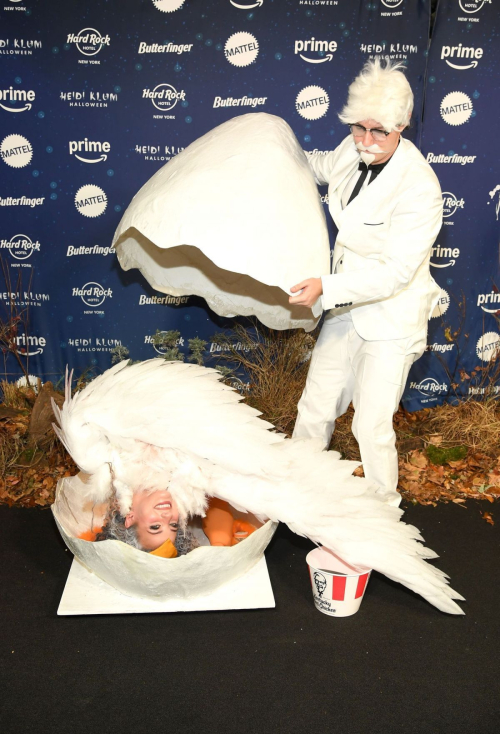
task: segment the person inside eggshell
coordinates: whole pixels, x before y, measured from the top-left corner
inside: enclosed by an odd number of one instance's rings
[[[110,503],[102,528],[94,537],[94,541],[109,540],[118,540],[136,548],[161,557],[173,558],[179,555],[183,555],[192,550],[198,545],[189,528],[182,530],[179,526],[179,512],[177,506],[170,493],[167,489],[153,490],[142,489],[134,492],[130,509],[126,515],[122,515],[116,501]]]
[[[110,503],[102,528],[94,532],[89,531],[80,535],[82,539],[95,541],[108,540],[117,540],[154,555],[165,558],[174,558],[188,553],[199,545],[189,527],[182,528],[179,519],[179,511],[176,503],[168,489],[154,490],[141,490],[134,492],[130,509],[126,515],[122,515],[116,500]],[[203,530],[212,546],[232,546],[249,536],[256,529],[254,525],[242,520],[235,520],[227,502],[212,497],[202,522]]]

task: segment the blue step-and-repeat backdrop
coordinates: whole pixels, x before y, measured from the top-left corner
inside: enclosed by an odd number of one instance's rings
[[[429,349],[412,369],[403,403],[413,411],[460,392],[479,391],[458,374],[490,365],[500,340],[496,315],[500,300],[497,288],[500,173],[495,129],[498,124],[499,21],[496,0],[441,0],[429,48],[430,1],[426,0],[133,0],[89,0],[85,3],[29,0],[0,0],[0,157],[0,257],[0,309],[4,327],[13,313],[28,307],[29,323],[21,319],[16,330],[2,338],[16,340],[31,374],[57,381],[67,363],[78,372],[93,366],[98,372],[111,366],[110,350],[124,344],[136,360],[156,355],[151,336],[158,330],[179,330],[179,350],[186,352],[188,339],[198,336],[207,341],[207,358],[217,352],[212,334],[231,327],[231,320],[219,319],[198,297],[177,298],[154,292],[137,271],[122,273],[110,248],[113,232],[133,195],[153,173],[197,138],[234,115],[265,111],[285,118],[306,150],[331,151],[347,133],[336,116],[344,102],[348,86],[367,59],[377,56],[404,61],[415,96],[413,124],[407,133],[436,171],[444,191],[445,220],[431,257],[432,272],[442,289],[442,299],[430,324]],[[21,368],[4,344],[5,373],[13,380],[21,374]]]

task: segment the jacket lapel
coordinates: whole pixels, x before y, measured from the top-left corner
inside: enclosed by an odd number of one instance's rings
[[[355,224],[359,223],[360,218],[371,215],[372,206],[382,202],[386,199],[391,197],[393,189],[398,185],[402,169],[405,164],[408,142],[400,137],[400,143],[394,153],[390,162],[379,174],[374,181],[361,191],[353,201],[343,210],[341,210],[341,220],[342,226],[346,226],[351,222]],[[340,207],[340,197],[338,194],[335,198]]]

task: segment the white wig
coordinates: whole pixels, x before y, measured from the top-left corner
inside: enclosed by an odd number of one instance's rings
[[[361,72],[349,87],[347,102],[339,115],[340,120],[344,123],[351,124],[365,120],[371,119],[381,123],[386,131],[392,131],[398,127],[408,125],[413,105],[413,93],[406,77],[403,72],[405,68],[401,62],[392,63],[388,60],[383,68],[379,58],[366,62]]]

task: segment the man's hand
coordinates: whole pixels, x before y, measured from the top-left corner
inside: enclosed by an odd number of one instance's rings
[[[323,292],[321,278],[309,278],[294,286],[290,289],[292,293],[296,293],[300,291],[296,296],[289,296],[289,302],[291,304],[305,306],[311,308]]]

